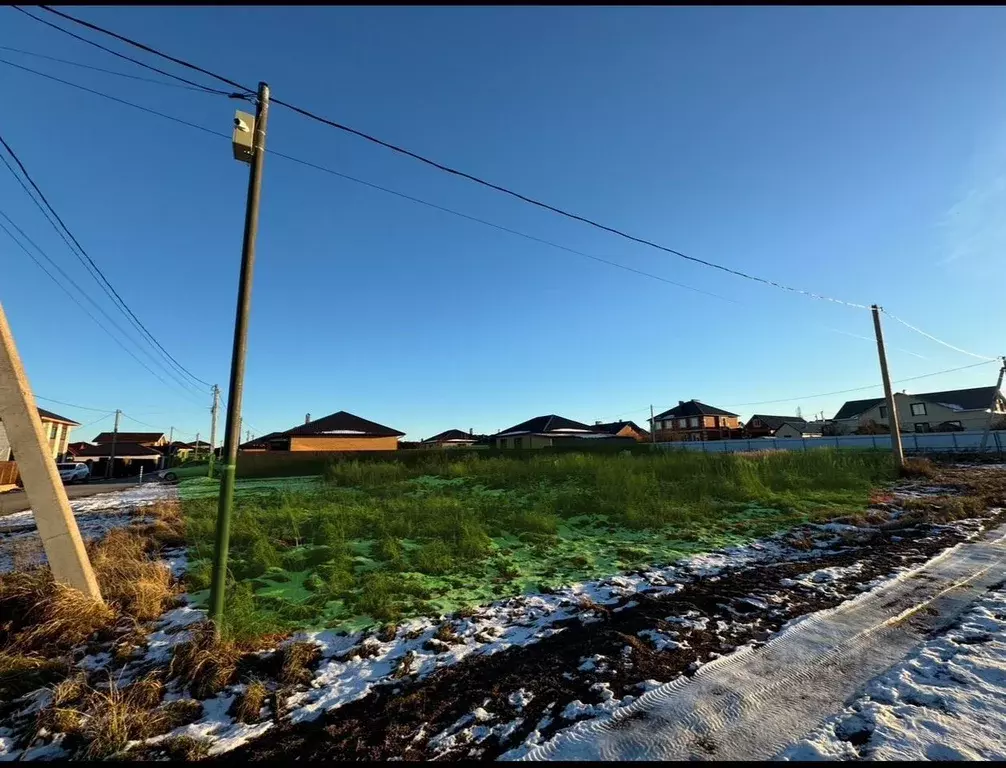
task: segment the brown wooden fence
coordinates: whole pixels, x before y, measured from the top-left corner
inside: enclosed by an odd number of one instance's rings
[[[0,486],[13,484],[17,483],[19,476],[18,468],[16,462],[10,461],[6,462],[0,462]]]

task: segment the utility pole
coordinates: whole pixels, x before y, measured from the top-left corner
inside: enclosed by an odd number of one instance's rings
[[[209,459],[209,467],[208,476],[212,478],[215,456],[217,423],[219,404],[219,386],[213,385],[213,404],[211,410],[210,454]]]
[[[172,425],[169,430],[169,447],[173,442],[173,434],[174,428]]]
[[[115,417],[114,426],[111,444],[111,450],[107,466],[106,467],[106,478],[110,478],[114,476],[114,463],[116,455],[116,451],[117,437],[119,429],[121,410],[117,409],[115,412]]]
[[[1006,370],[1006,355],[1002,359],[1002,365],[999,372],[997,381],[990,408],[989,417],[982,438],[979,453],[984,454],[988,439],[995,417],[995,409]]]
[[[246,442],[250,442],[251,440],[251,431],[250,429],[246,431]]]
[[[654,418],[654,409],[652,403],[650,406],[650,411],[651,443],[655,444],[655,434],[656,430]]]
[[[194,446],[194,460],[198,460],[199,443],[200,439],[200,433],[196,433],[196,436]]]
[[[222,461],[214,557],[210,590],[209,615],[219,635],[224,608],[230,521],[233,502],[238,445],[240,441],[242,403],[250,307],[265,150],[266,132],[269,109],[269,86],[261,81],[258,86],[256,113],[251,126],[247,124],[249,118],[239,113],[235,118],[233,145],[236,158],[250,163],[241,263],[234,332]],[[246,133],[251,133],[250,145]]]
[[[887,406],[892,448],[897,468],[901,470],[904,466],[904,455],[901,441],[900,428],[894,395],[892,390],[880,318],[880,309],[877,304],[871,306],[872,311],[881,371]]]
[[[100,591],[88,558],[86,550],[49,448],[37,408],[3,309],[0,303],[0,417],[16,458],[19,472],[32,509],[36,526],[54,579],[75,589],[95,600],[101,600]]]

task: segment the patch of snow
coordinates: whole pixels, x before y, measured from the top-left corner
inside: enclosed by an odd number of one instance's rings
[[[689,647],[687,643],[671,639],[667,635],[655,630],[649,629],[645,629],[636,634],[645,639],[649,640],[657,651],[671,651],[678,650]]]
[[[508,701],[513,707],[519,711],[523,710],[526,705],[531,702],[534,697],[534,695],[525,689],[521,688],[508,696]]]

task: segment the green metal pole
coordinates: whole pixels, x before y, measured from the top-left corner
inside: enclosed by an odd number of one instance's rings
[[[242,251],[242,257],[233,344],[222,460],[220,468],[220,487],[213,566],[210,594],[209,615],[219,636],[224,608],[230,521],[232,511],[240,424],[247,341],[247,325],[250,312],[251,291],[255,256],[255,245],[257,232],[269,102],[269,89],[267,84],[260,82],[258,92]]]

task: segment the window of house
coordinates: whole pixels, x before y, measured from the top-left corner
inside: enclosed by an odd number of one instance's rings
[[[518,449],[522,448],[522,438],[518,437],[517,437],[513,439],[513,448]]]
[[[926,407],[925,403],[911,403],[911,414],[914,416],[927,415]]]
[[[58,433],[59,425],[54,422],[51,426],[50,435],[50,439],[55,439]]]
[[[879,406],[879,417],[882,419],[886,419],[888,414],[887,406]]]
[[[678,419],[678,427],[679,429],[683,429],[687,427],[687,419],[681,418],[683,419]]]
[[[506,438],[499,438],[498,443],[498,447],[501,448],[505,448],[507,442]]]
[[[915,432],[930,432],[930,424],[927,422],[922,422],[920,423],[915,423],[914,426]]]
[[[699,421],[698,417],[690,417],[688,421],[689,421],[689,427],[690,427],[694,428],[699,426]]]

